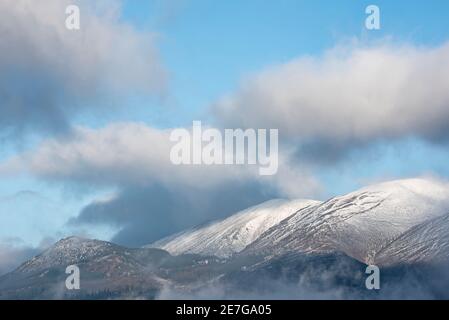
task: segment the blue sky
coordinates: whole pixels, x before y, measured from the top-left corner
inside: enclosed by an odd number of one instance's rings
[[[162,57],[172,73],[171,83],[174,102],[182,110],[169,126],[191,121],[192,114],[199,113],[220,96],[231,91],[236,87],[243,76],[256,72],[267,66],[284,62],[302,55],[318,55],[340,42],[355,38],[365,41],[374,41],[390,37],[396,41],[409,42],[422,45],[437,45],[447,40],[449,22],[446,18],[449,7],[448,1],[432,1],[432,6],[423,1],[415,1],[412,6],[408,1],[375,1],[381,10],[381,31],[367,31],[364,26],[366,17],[365,8],[374,2],[368,1],[340,0],[338,4],[327,0],[315,1],[284,0],[278,1],[260,1],[256,0],[234,1],[200,1],[176,0],[170,5],[163,1],[126,1],[123,17],[140,27],[155,30],[161,34],[159,42]]]
[[[140,32],[152,32],[156,37],[155,46],[161,61],[168,74],[168,90],[159,97],[143,94],[125,94],[118,110],[101,113],[81,112],[71,117],[71,125],[93,128],[101,128],[115,122],[141,122],[149,126],[160,129],[191,125],[192,120],[215,121],[210,113],[210,106],[227,94],[237,91],[242,81],[271,66],[279,65],[304,56],[318,57],[338,44],[354,41],[371,44],[389,39],[389,42],[410,44],[416,47],[437,47],[449,40],[449,2],[443,0],[425,1],[356,1],[352,0],[330,1],[308,1],[292,0],[276,1],[236,0],[224,1],[198,0],[140,1],[128,0],[123,2],[122,21],[133,26]],[[0,199],[13,196],[24,191],[34,191],[43,198],[51,200],[53,211],[38,216],[29,211],[50,211],[47,200],[35,199],[31,207],[23,202],[29,200],[3,201],[0,214],[0,239],[16,236],[29,245],[37,245],[44,236],[58,236],[70,231],[65,224],[68,219],[75,217],[97,197],[116,191],[117,186],[107,186],[73,187],[70,182],[59,183],[28,173],[2,176],[0,183]],[[326,188],[320,196],[326,197],[350,191],[371,181],[428,174],[449,177],[449,170],[445,164],[449,162],[449,153],[444,148],[417,138],[409,137],[398,141],[377,141],[366,148],[349,152],[344,160],[331,166],[312,168],[313,174]],[[0,153],[0,161],[40,144],[43,132],[32,132],[28,137],[6,142]],[[379,5],[381,12],[381,31],[369,31],[365,29],[365,7],[370,4]],[[113,228],[96,226],[86,231],[98,237],[111,238]],[[82,101],[89,106],[97,101]]]
[[[370,43],[390,38],[394,41],[426,46],[435,46],[447,41],[449,36],[449,2],[442,0],[432,1],[431,5],[425,1],[368,1],[341,0],[335,3],[328,0],[310,1],[291,0],[271,1],[248,0],[242,1],[144,1],[125,1],[124,18],[140,28],[154,30],[160,33],[159,45],[164,61],[172,72],[171,87],[170,111],[164,112],[164,105],[157,110],[145,108],[145,101],[141,102],[145,111],[131,116],[130,120],[138,119],[146,121],[155,126],[168,127],[188,124],[194,119],[207,117],[207,107],[223,95],[233,91],[238,85],[242,78],[256,72],[265,67],[285,62],[300,56],[317,55],[339,43],[356,39]],[[356,168],[356,173],[350,174],[343,168],[331,168],[321,174],[328,185],[332,185],[329,195],[347,192],[380,175],[389,176],[412,176],[417,174],[433,172],[447,176],[449,172],[443,164],[449,158],[446,152],[412,139],[405,142],[376,147],[385,150],[384,154],[368,167],[364,164]],[[367,31],[365,27],[365,8],[371,4],[379,5],[381,12],[381,30]],[[355,177],[366,177],[357,182]],[[406,153],[407,161],[403,162]]]

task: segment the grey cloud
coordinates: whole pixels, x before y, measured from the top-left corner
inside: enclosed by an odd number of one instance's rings
[[[0,239],[0,276],[14,270],[16,268],[22,263],[26,261],[36,255],[40,253],[47,247],[54,242],[54,239],[43,239],[40,244],[36,247],[32,247],[24,244],[22,240],[17,238],[10,238],[6,239]]]
[[[172,164],[169,157],[172,144],[169,140],[169,130],[163,130],[155,129],[140,123],[117,123],[95,130],[77,127],[73,134],[61,139],[48,139],[42,142],[36,149],[13,157],[0,164],[0,174],[7,175],[27,172],[48,181],[66,182],[70,184],[83,184],[89,186],[145,186],[151,183],[159,183],[165,186],[178,185],[200,187],[204,189],[233,181],[258,181],[279,190],[284,197],[314,197],[321,190],[317,182],[304,167],[291,161],[291,156],[288,149],[281,150],[279,156],[279,171],[275,176],[261,177],[258,173],[258,166],[225,166],[219,165],[205,166],[177,166]]]
[[[105,107],[118,107],[117,99],[126,93],[156,94],[160,95],[164,94],[166,83],[166,74],[162,66],[154,45],[155,34],[138,31],[120,19],[120,0],[94,2],[82,0],[73,1],[63,0],[2,0],[0,4],[0,89],[0,135],[5,137],[30,131],[47,132],[59,132],[68,130],[71,117],[83,112],[99,109],[111,111]],[[68,31],[65,26],[65,9],[68,4],[78,4],[81,11],[81,29],[77,31]]]
[[[169,157],[171,143],[168,138],[169,131],[154,129],[143,124],[133,123],[122,123],[95,130],[78,128],[74,135],[63,139],[48,139],[31,152],[20,155],[0,164],[0,173],[13,174],[28,172],[46,181],[90,187],[116,187],[121,191],[112,199],[93,202],[82,211],[78,217],[69,223],[75,229],[95,225],[108,225],[120,230],[113,240],[126,245],[139,245],[147,243],[188,227],[192,227],[208,220],[224,217],[239,210],[275,197],[313,197],[319,186],[303,169],[292,166],[282,155],[279,162],[287,164],[280,167],[277,176],[263,177],[259,176],[256,167],[240,166],[176,166],[171,163]]]
[[[357,44],[343,45],[330,50],[321,57],[302,57],[285,64],[271,67],[245,80],[238,91],[223,98],[214,105],[213,111],[217,120],[222,126],[235,127],[280,128],[280,137],[284,142],[299,146],[300,152],[307,153],[314,161],[322,159],[324,163],[336,161],[345,155],[349,149],[362,148],[378,141],[416,137],[432,142],[447,141],[449,137],[449,47],[448,43],[432,48],[415,47],[406,45],[394,45],[386,43],[369,46]]]
[[[109,225],[121,228],[111,241],[128,246],[139,246],[148,244],[161,238],[182,230],[208,221],[225,217],[233,213],[272,198],[279,196],[276,191],[254,182],[248,181],[233,181],[205,189],[200,186],[196,187],[175,184],[169,187],[157,183],[146,187],[130,187],[126,188],[114,198],[108,201],[95,202],[85,207],[77,217],[69,221],[69,225],[74,228],[89,225]]]

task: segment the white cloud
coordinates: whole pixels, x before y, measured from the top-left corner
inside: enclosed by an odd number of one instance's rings
[[[302,57],[287,63],[269,68],[245,80],[238,91],[224,98],[216,104],[215,109],[218,119],[226,126],[258,127],[279,128],[281,137],[286,137],[297,143],[312,141],[329,142],[344,146],[369,143],[376,139],[400,138],[406,136],[417,136],[428,139],[437,139],[449,136],[449,43],[437,47],[428,48],[403,45],[383,44],[375,46],[363,46],[359,44],[337,47],[327,52],[321,57]]]
[[[35,149],[16,156],[0,164],[0,176],[30,174],[41,181],[45,181],[98,189],[115,187],[116,192],[110,197],[92,202],[81,210],[78,216],[70,219],[67,226],[71,230],[96,230],[100,227],[119,231],[111,238],[118,243],[134,246],[147,244],[160,238],[209,220],[218,219],[270,199],[281,197],[294,197],[313,198],[320,189],[317,182],[306,169],[290,165],[288,153],[279,155],[280,167],[276,176],[260,176],[257,165],[173,165],[170,160],[170,149],[173,144],[169,139],[170,130],[159,130],[140,123],[116,123],[101,129],[78,128],[72,136],[58,139],[46,139]]]
[[[242,182],[249,181],[260,182],[277,189],[281,195],[290,197],[315,195],[319,189],[319,185],[304,168],[290,164],[291,157],[285,150],[281,150],[279,172],[276,176],[263,177],[259,175],[258,165],[174,165],[170,160],[170,149],[174,143],[169,140],[170,130],[155,129],[141,123],[116,123],[100,129],[77,128],[72,136],[58,139],[48,139],[44,141],[35,149],[13,157],[0,164],[0,174],[7,175],[15,175],[29,173],[45,180],[94,185],[121,186],[125,185],[144,186],[154,183],[159,183],[168,187],[179,185],[205,189],[234,181]]]
[[[0,5],[0,92],[0,110],[2,114],[0,121],[0,130],[19,132],[29,129],[37,130],[56,130],[69,126],[71,117],[83,110],[98,109],[117,104],[116,100],[126,94],[134,93],[164,95],[166,88],[166,74],[155,47],[155,34],[136,30],[120,18],[121,8],[121,1],[53,0],[34,1],[30,0],[1,0]],[[65,24],[65,9],[68,4],[78,4],[81,12],[81,29],[77,31],[67,30]]]

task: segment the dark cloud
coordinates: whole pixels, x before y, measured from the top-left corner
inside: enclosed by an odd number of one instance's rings
[[[77,218],[73,219],[68,224],[72,226],[99,225],[110,225],[121,228],[111,241],[128,246],[139,246],[147,244],[186,228],[195,226],[206,221],[222,218],[251,206],[276,197],[277,193],[255,182],[247,181],[234,181],[208,188],[176,185],[169,188],[158,183],[147,187],[127,187],[113,199],[105,202],[95,202],[84,208]]]
[[[16,268],[22,263],[39,254],[46,248],[54,242],[54,239],[48,238],[43,239],[40,244],[36,247],[32,247],[24,244],[22,240],[17,238],[12,239],[2,239],[0,242],[0,276],[7,273],[12,271]]]
[[[117,198],[105,203],[94,203],[86,207],[77,218],[71,221],[70,225],[93,224],[110,224],[123,228],[111,239],[118,243],[131,246],[138,246],[149,243],[188,227],[192,227],[205,221],[224,217],[230,214],[273,197],[274,193],[265,193],[255,185],[249,184],[239,184],[220,186],[206,192],[202,189],[188,188],[181,188],[174,190],[170,190],[161,185],[156,185],[145,188],[129,188],[120,193]]]
[[[117,99],[129,93],[140,93],[145,95],[162,94],[165,86],[165,74],[154,46],[154,36],[134,29],[120,19],[120,1],[96,2],[87,1],[49,0],[40,1],[24,0],[2,0],[0,4],[0,111],[2,115],[0,119],[0,137],[16,136],[28,132],[52,133],[65,131],[69,129],[72,118],[82,112],[95,110],[118,105]],[[81,29],[77,31],[68,31],[65,26],[65,9],[68,4],[78,4],[81,12]]]
[[[83,210],[78,217],[69,223],[73,226],[104,224],[113,226],[120,230],[113,240],[126,245],[139,245],[147,243],[187,227],[191,227],[209,220],[224,217],[237,211],[273,198],[312,197],[318,187],[315,182],[301,170],[286,163],[275,176],[261,177],[257,171],[257,166],[241,166],[173,165],[169,158],[170,151],[169,130],[158,130],[142,124],[125,123],[112,125],[105,128],[94,130],[80,128],[76,134],[66,139],[48,139],[32,152],[22,154],[0,164],[0,173],[11,174],[28,171],[46,181],[61,183],[70,187],[83,188],[116,188],[122,192],[108,201],[97,201],[92,203]]]
[[[296,146],[294,156],[297,159],[311,164],[312,165],[329,165],[334,164],[338,162],[346,160],[349,155],[347,148],[347,144],[331,142],[332,141],[316,140],[312,140]]]
[[[122,228],[113,238],[112,241],[126,246],[139,246],[148,244],[161,238],[208,221],[223,218],[231,214],[276,197],[278,193],[254,182],[235,182],[209,188],[186,186],[173,186],[168,188],[160,184],[156,184],[146,187],[127,187],[113,199],[105,202],[94,202],[83,209],[77,218],[73,219],[68,223],[72,226],[101,225],[110,225]]]

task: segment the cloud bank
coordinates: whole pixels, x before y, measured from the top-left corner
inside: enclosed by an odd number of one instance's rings
[[[0,244],[0,276],[1,276],[11,271],[17,267],[21,263],[27,260],[40,253],[52,243],[55,239],[46,238],[42,240],[40,244],[36,247],[27,246],[18,238],[9,238],[5,239],[1,239]]]
[[[278,174],[270,177],[260,177],[255,166],[175,166],[170,161],[169,129],[161,130],[142,123],[113,123],[97,129],[78,126],[77,120],[86,114],[99,117],[120,107],[125,99],[137,96],[165,96],[167,89],[167,74],[156,46],[157,34],[137,29],[121,17],[121,0],[41,0],[1,0],[0,8],[0,140],[9,142],[36,133],[45,135],[32,149],[23,151],[0,163],[0,177],[30,176],[39,181],[79,187],[88,191],[115,190],[113,196],[90,203],[66,224],[75,231],[92,230],[99,226],[111,226],[118,231],[112,240],[120,244],[138,246],[209,220],[222,218],[247,207],[277,197],[300,198],[316,198],[321,195],[320,164],[333,164],[338,172],[339,161],[354,150],[367,154],[366,150],[379,142],[415,138],[435,143],[447,141],[449,136],[449,43],[431,47],[386,43],[367,45],[356,43],[339,45],[319,56],[303,56],[283,64],[267,68],[243,80],[239,89],[210,106],[216,126],[223,128],[278,128],[281,139]],[[36,249],[7,241],[0,245],[0,274],[33,254]],[[65,9],[68,4],[77,4],[81,10],[81,30],[68,31],[65,26]],[[362,156],[355,156],[357,161],[363,163]],[[28,211],[35,218],[34,207]]]
[[[227,166],[216,165],[206,166],[178,166],[171,163],[169,156],[171,147],[174,143],[169,140],[170,130],[155,129],[140,123],[116,123],[100,129],[76,128],[72,135],[44,140],[36,149],[13,157],[0,165],[0,173],[7,175],[18,175],[28,173],[42,180],[53,183],[83,186],[89,188],[117,188],[117,193],[105,200],[95,201],[83,209],[78,216],[69,222],[70,227],[80,228],[90,225],[109,225],[120,230],[112,240],[130,246],[146,244],[175,232],[210,220],[222,218],[243,209],[270,199],[280,197],[313,196],[319,189],[319,184],[303,168],[293,166],[289,163],[287,155],[281,157],[281,161],[287,161],[275,176],[259,176],[257,165]]]
[[[243,81],[238,91],[228,95],[215,104],[214,112],[219,122],[224,126],[260,127],[279,128],[281,136],[288,141],[301,146],[301,151],[319,158],[347,152],[348,149],[357,148],[369,145],[376,141],[409,137],[416,137],[432,141],[446,141],[449,136],[449,43],[434,48],[384,43],[370,46],[357,44],[337,46],[318,57],[302,57],[281,65],[274,66],[250,77]]]
[[[49,0],[36,2],[32,0],[2,0],[0,4],[0,89],[0,133],[3,137],[37,131],[48,133],[60,132],[68,129],[74,117],[82,112],[103,110],[105,113],[112,106],[117,107],[117,100],[126,94],[135,93],[147,95],[162,95],[165,91],[167,77],[155,47],[155,34],[139,31],[120,19],[120,1],[87,1]],[[81,29],[77,31],[67,30],[65,24],[65,7],[70,4],[78,4],[81,12]]]

